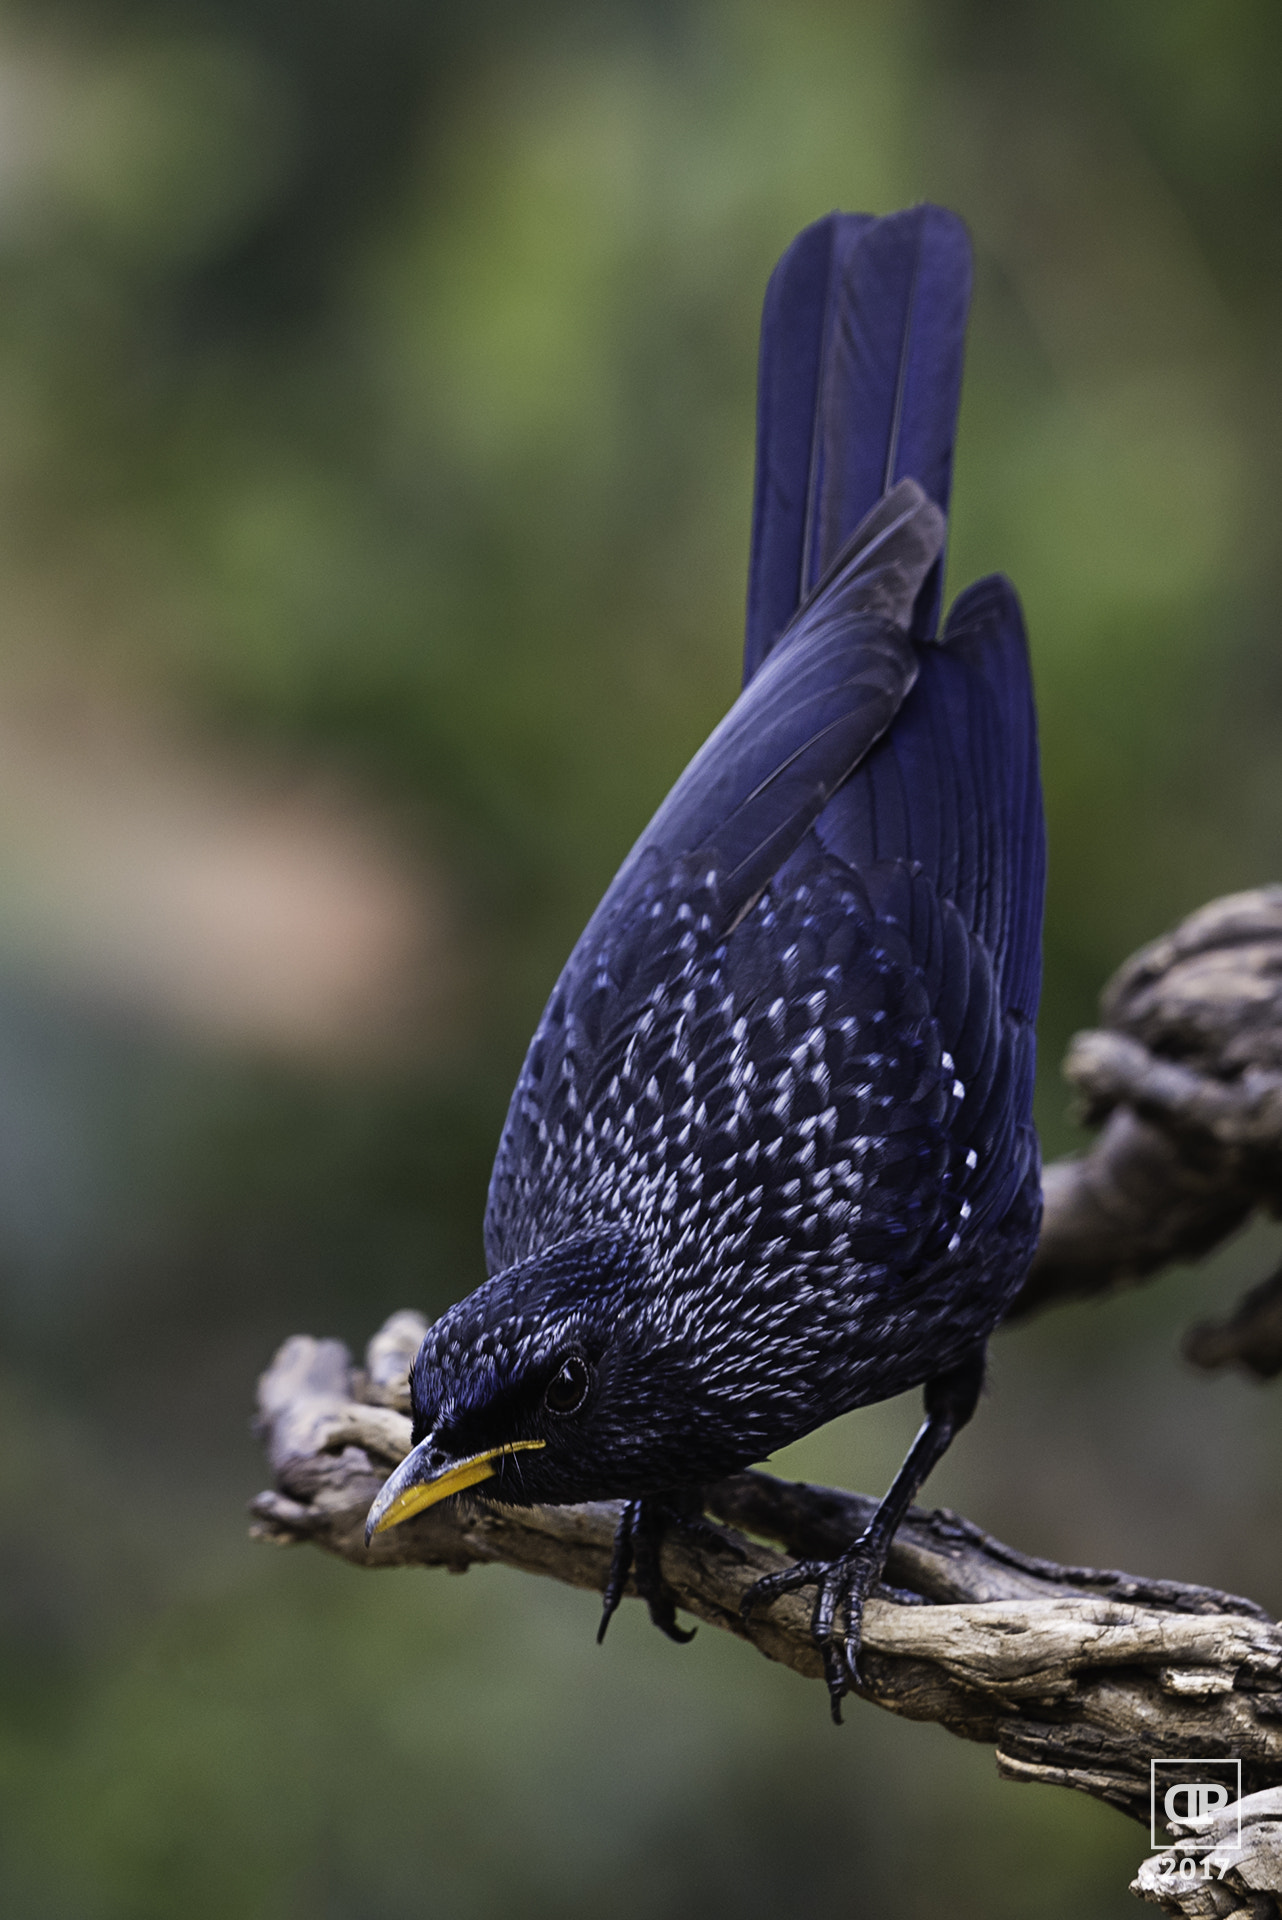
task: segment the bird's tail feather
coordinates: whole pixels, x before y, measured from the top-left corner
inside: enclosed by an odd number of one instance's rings
[[[942,208],[926,205],[884,218],[834,214],[805,230],[785,253],[772,276],[763,311],[758,409],[758,449],[744,678],[749,681],[799,607],[824,577],[856,526],[898,479],[911,475],[946,514],[971,276],[970,247],[963,222]],[[914,637],[930,638],[938,618],[942,558],[921,590],[914,618]]]

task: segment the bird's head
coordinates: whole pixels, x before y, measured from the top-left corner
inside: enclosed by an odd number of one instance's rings
[[[579,1237],[496,1276],[450,1310],[430,1328],[410,1372],[414,1447],[381,1490],[368,1517],[367,1540],[450,1495],[484,1484],[487,1495],[508,1504],[566,1504],[695,1484],[724,1472],[719,1420],[701,1405],[693,1356],[680,1324],[657,1309],[645,1249],[630,1234],[610,1233]]]

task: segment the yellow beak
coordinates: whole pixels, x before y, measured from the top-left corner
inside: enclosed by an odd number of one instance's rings
[[[500,1459],[524,1450],[539,1450],[547,1444],[542,1440],[518,1440],[460,1460],[437,1464],[430,1439],[414,1449],[388,1479],[370,1509],[366,1527],[366,1545],[378,1533],[382,1533],[441,1500],[493,1477]]]

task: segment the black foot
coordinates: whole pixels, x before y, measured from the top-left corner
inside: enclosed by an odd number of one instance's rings
[[[703,1516],[696,1502],[675,1496],[670,1500],[651,1497],[628,1502],[624,1506],[615,1535],[611,1565],[603,1595],[603,1613],[597,1636],[598,1645],[603,1641],[610,1622],[625,1593],[629,1573],[634,1571],[636,1591],[647,1603],[652,1622],[671,1639],[683,1645],[693,1638],[695,1629],[685,1630],[677,1626],[675,1601],[663,1581],[660,1566],[660,1548],[665,1531],[672,1526],[721,1551],[743,1558],[742,1551],[729,1542],[715,1525]]]
[[[844,1556],[831,1562],[809,1560],[755,1582],[742,1599],[741,1611],[745,1619],[755,1606],[811,1584],[817,1588],[810,1632],[822,1655],[834,1722],[841,1724],[840,1702],[852,1682],[861,1684],[858,1666],[864,1606],[879,1583],[894,1534],[928,1473],[945,1452],[954,1435],[972,1416],[983,1381],[984,1351],[982,1347],[925,1383],[925,1419],[901,1468],[866,1529]],[[839,1618],[842,1631],[833,1631]]]
[[[834,1724],[842,1724],[841,1701],[852,1683],[862,1683],[858,1665],[865,1602],[878,1585],[885,1558],[885,1545],[881,1539],[864,1534],[845,1557],[834,1561],[804,1560],[779,1573],[763,1577],[751,1586],[741,1601],[741,1613],[745,1619],[756,1606],[770,1604],[779,1596],[813,1585],[817,1590],[810,1631],[822,1657]],[[839,1618],[842,1631],[834,1630]]]

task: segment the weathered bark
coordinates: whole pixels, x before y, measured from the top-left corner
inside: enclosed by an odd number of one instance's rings
[[[1198,1840],[1198,1853],[1182,1855],[1178,1849],[1151,1858],[1142,1864],[1130,1891],[1183,1920],[1282,1920],[1282,1789],[1276,1788],[1247,1796],[1226,1809],[1207,1829],[1196,1834],[1185,1822],[1177,1828],[1185,1838]]]
[[[1037,1561],[1003,1545],[955,1514],[913,1510],[893,1546],[886,1577],[919,1604],[874,1597],[864,1619],[864,1697],[904,1717],[936,1721],[962,1737],[991,1743],[1006,1777],[1075,1787],[1147,1819],[1149,1761],[1167,1755],[1240,1753],[1252,1788],[1282,1780],[1282,1631],[1251,1601],[1195,1586]],[[410,1447],[410,1423],[403,1406],[405,1371],[425,1327],[416,1315],[402,1314],[375,1338],[361,1372],[340,1343],[297,1336],[284,1345],[260,1386],[260,1424],[278,1484],[254,1503],[256,1535],[274,1542],[311,1541],[361,1566],[506,1564],[599,1591],[605,1581],[618,1511],[610,1504],[554,1509],[508,1509],[479,1500],[443,1502],[364,1547],[364,1517],[387,1471]],[[706,1509],[724,1526],[724,1544],[673,1530],[663,1546],[662,1571],[680,1606],[808,1677],[821,1677],[805,1597],[789,1596],[743,1621],[738,1604],[751,1581],[787,1563],[767,1540],[795,1555],[842,1551],[867,1521],[875,1503],[864,1496],[782,1482],[753,1471],[709,1489]]]
[[[1048,1166],[1044,1180],[1045,1219],[1034,1267],[1010,1317],[1021,1316],[1061,1299],[1097,1294],[1148,1277],[1173,1262],[1197,1259],[1228,1237],[1257,1207],[1273,1213],[1282,1203],[1282,887],[1269,887],[1215,901],[1125,963],[1102,993],[1103,1028],[1076,1037],[1063,1070],[1081,1097],[1084,1120],[1104,1128],[1090,1153]],[[1232,1337],[1193,1339],[1186,1350],[1198,1365],[1217,1366],[1231,1360],[1263,1376],[1276,1370],[1277,1333],[1270,1318],[1255,1312],[1235,1319]]]
[[[1249,1291],[1226,1321],[1200,1323],[1189,1330],[1182,1345],[1185,1358],[1208,1370],[1233,1363],[1260,1380],[1269,1380],[1282,1371],[1282,1270],[1278,1270]]]

